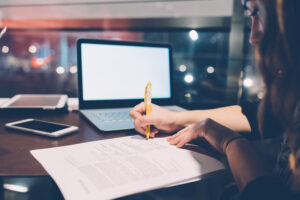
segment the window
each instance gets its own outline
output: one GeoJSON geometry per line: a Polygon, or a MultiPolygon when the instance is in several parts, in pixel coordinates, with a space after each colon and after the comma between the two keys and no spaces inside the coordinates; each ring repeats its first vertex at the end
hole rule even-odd
{"type": "Polygon", "coordinates": [[[244,52],[245,58],[245,62],[243,71],[242,90],[243,90],[241,100],[243,101],[247,101],[251,102],[259,100],[263,98],[264,92],[263,83],[260,75],[258,69],[255,59],[254,53],[255,51],[255,46],[251,45],[248,41],[250,36],[250,30],[246,30],[245,37],[245,54],[244,52]]]}
{"type": "Polygon", "coordinates": [[[77,97],[77,73],[76,40],[79,38],[93,38],[115,40],[121,40],[138,41],[170,43],[173,48],[174,94],[178,104],[194,104],[196,105],[207,102],[222,102],[225,95],[227,72],[229,31],[225,30],[177,30],[141,30],[130,31],[120,30],[109,31],[103,30],[35,30],[17,29],[15,30],[8,30],[6,34],[0,41],[1,54],[0,55],[0,91],[1,97],[9,97],[19,93],[64,93],[72,97],[77,97]]]}

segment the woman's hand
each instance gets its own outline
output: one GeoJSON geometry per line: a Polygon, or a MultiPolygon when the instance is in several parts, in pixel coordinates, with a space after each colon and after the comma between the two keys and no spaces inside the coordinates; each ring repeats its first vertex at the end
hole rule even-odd
{"type": "Polygon", "coordinates": [[[187,143],[199,137],[202,137],[206,139],[215,149],[221,153],[225,154],[225,146],[228,140],[229,141],[232,137],[236,137],[240,135],[239,134],[227,128],[216,122],[211,119],[206,119],[202,121],[197,123],[195,123],[190,125],[180,131],[172,136],[168,138],[169,143],[173,145],[175,145],[179,148],[183,146],[187,143]]]}
{"type": "Polygon", "coordinates": [[[144,103],[144,101],[136,106],[131,110],[130,115],[134,120],[135,130],[140,133],[145,135],[146,133],[146,126],[148,125],[152,125],[155,127],[152,127],[150,133],[150,137],[153,137],[160,131],[168,133],[174,132],[180,128],[176,123],[177,113],[173,112],[161,107],[154,104],[151,104],[151,112],[149,115],[145,115],[146,107],[144,103]]]}

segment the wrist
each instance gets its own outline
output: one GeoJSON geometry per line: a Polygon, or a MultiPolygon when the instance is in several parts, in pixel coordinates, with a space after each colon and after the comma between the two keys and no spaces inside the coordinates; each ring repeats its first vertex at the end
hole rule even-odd
{"type": "Polygon", "coordinates": [[[186,120],[184,112],[172,112],[171,115],[173,119],[172,122],[172,126],[177,130],[184,128],[187,126],[186,120]]]}

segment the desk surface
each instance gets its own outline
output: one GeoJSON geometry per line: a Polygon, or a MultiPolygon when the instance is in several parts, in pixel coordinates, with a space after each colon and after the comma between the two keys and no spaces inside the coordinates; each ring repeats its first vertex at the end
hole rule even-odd
{"type": "MultiPolygon", "coordinates": [[[[135,134],[133,131],[124,132],[104,133],[98,130],[93,126],[83,117],[77,112],[70,112],[66,113],[38,113],[6,114],[0,114],[0,176],[41,176],[48,175],[46,171],[42,167],[34,158],[31,154],[30,150],[54,147],[62,146],[86,142],[112,138],[135,134]],[[79,131],[70,135],[65,136],[61,138],[55,139],[33,134],[19,132],[14,130],[10,130],[5,128],[6,123],[24,119],[33,118],[43,120],[79,126],[79,131]]],[[[199,147],[195,150],[212,156],[210,152],[203,148],[199,147]]]]}
{"type": "Polygon", "coordinates": [[[77,112],[68,112],[70,113],[50,114],[37,114],[33,113],[21,114],[0,114],[0,176],[29,176],[48,175],[46,171],[42,167],[34,158],[29,151],[35,149],[47,148],[68,145],[104,139],[125,136],[130,133],[125,132],[102,134],[95,128],[77,112]],[[5,123],[21,120],[27,118],[33,118],[50,121],[61,123],[74,125],[79,127],[79,131],[70,135],[61,138],[55,139],[37,135],[23,133],[10,130],[5,128],[5,123]]]}

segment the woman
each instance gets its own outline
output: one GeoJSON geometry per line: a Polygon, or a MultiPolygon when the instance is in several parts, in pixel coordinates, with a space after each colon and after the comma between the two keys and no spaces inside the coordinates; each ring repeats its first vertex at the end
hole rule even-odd
{"type": "MultiPolygon", "coordinates": [[[[259,155],[248,140],[234,131],[219,124],[213,120],[209,119],[189,125],[168,139],[171,144],[181,147],[188,142],[199,137],[203,137],[217,150],[227,156],[229,166],[236,182],[241,192],[242,199],[300,199],[300,26],[299,22],[300,18],[300,0],[261,0],[259,3],[260,14],[263,20],[264,30],[264,35],[256,50],[259,68],[265,84],[265,96],[260,106],[258,116],[260,131],[263,135],[269,135],[272,128],[268,121],[269,114],[272,113],[273,117],[277,118],[284,127],[284,134],[289,147],[280,154],[279,159],[281,164],[280,168],[282,173],[279,176],[271,172],[271,168],[268,165],[259,155]],[[289,162],[285,162],[285,155],[289,156],[289,162]]],[[[162,130],[167,129],[170,127],[162,127],[162,130]]],[[[153,135],[158,131],[154,130],[153,135]]]]}
{"type": "Polygon", "coordinates": [[[270,169],[254,150],[249,141],[237,133],[209,119],[189,126],[172,136],[168,139],[170,143],[181,147],[188,142],[198,137],[203,137],[216,149],[227,156],[230,168],[237,184],[242,192],[242,199],[300,199],[300,90],[300,11],[300,0],[260,0],[260,6],[264,27],[264,35],[256,50],[259,68],[265,84],[265,96],[263,101],[260,106],[258,116],[260,130],[262,134],[267,134],[270,129],[269,125],[265,125],[266,120],[266,114],[270,108],[274,116],[279,119],[285,130],[284,134],[289,142],[289,149],[283,153],[289,153],[289,165],[284,166],[284,162],[280,168],[282,172],[279,177],[271,173],[270,169]]]}

